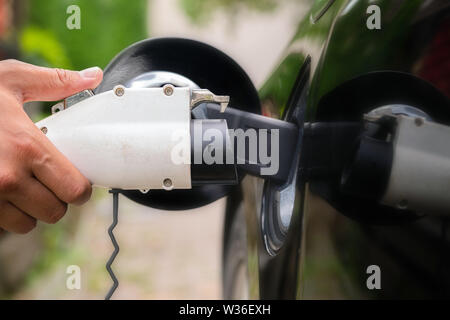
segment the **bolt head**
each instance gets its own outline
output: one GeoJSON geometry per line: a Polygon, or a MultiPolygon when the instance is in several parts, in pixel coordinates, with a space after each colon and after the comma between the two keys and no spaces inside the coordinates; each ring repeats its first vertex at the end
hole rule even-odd
{"type": "Polygon", "coordinates": [[[170,96],[172,95],[174,91],[174,87],[171,85],[165,85],[163,88],[164,93],[166,96],[170,96]]]}
{"type": "Polygon", "coordinates": [[[125,91],[124,87],[122,86],[118,86],[114,88],[114,92],[116,96],[120,96],[119,97],[124,95],[125,91]]]}
{"type": "Polygon", "coordinates": [[[399,205],[397,205],[399,209],[406,210],[408,207],[408,201],[406,199],[402,199],[398,204],[399,205]]]}
{"type": "Polygon", "coordinates": [[[424,123],[424,119],[419,117],[418,117],[414,119],[414,121],[417,127],[418,126],[422,126],[424,123]]]}
{"type": "Polygon", "coordinates": [[[168,178],[166,178],[165,180],[164,178],[163,185],[165,188],[171,188],[172,186],[172,180],[168,178]]]}

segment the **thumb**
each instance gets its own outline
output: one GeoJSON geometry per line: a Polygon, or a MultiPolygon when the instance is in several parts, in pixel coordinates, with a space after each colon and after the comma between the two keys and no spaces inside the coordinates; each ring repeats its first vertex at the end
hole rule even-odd
{"type": "Polygon", "coordinates": [[[6,85],[10,87],[17,95],[22,102],[35,101],[53,101],[60,100],[83,90],[96,88],[101,82],[103,77],[103,73],[101,69],[97,67],[88,68],[82,71],[73,71],[61,69],[56,69],[40,67],[17,61],[5,61],[0,63],[0,77],[6,80],[6,85]]]}

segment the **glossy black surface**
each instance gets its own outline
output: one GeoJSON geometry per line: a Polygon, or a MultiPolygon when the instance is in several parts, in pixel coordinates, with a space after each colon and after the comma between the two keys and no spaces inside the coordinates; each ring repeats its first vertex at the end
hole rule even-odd
{"type": "MultiPolygon", "coordinates": [[[[298,31],[287,50],[287,54],[260,91],[263,114],[281,119],[292,110],[289,101],[298,74],[307,57],[311,56],[311,75],[307,90],[306,121],[340,121],[359,120],[364,113],[386,104],[399,103],[409,104],[430,113],[435,121],[449,124],[450,114],[450,27],[450,3],[446,1],[357,0],[349,1],[344,0],[328,1],[316,0],[306,16],[299,16],[298,31]],[[381,30],[370,30],[366,27],[367,7],[374,4],[381,8],[381,30]]],[[[290,226],[281,249],[276,254],[266,251],[263,240],[268,234],[257,234],[251,226],[247,226],[248,236],[257,238],[258,246],[248,246],[251,297],[265,298],[433,298],[450,296],[450,261],[448,222],[443,218],[425,217],[393,224],[375,225],[363,219],[368,213],[380,216],[386,212],[369,201],[357,203],[349,201],[346,208],[336,208],[299,180],[293,207],[290,226]],[[381,268],[382,290],[369,290],[366,285],[367,276],[366,270],[369,265],[377,265],[381,268]]],[[[260,216],[259,222],[268,220],[257,201],[263,201],[262,180],[243,185],[241,196],[228,200],[229,204],[242,198],[248,215],[260,216]]]]}

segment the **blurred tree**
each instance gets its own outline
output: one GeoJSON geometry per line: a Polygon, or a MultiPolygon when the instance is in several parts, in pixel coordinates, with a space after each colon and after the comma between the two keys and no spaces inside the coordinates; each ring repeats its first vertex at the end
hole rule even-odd
{"type": "Polygon", "coordinates": [[[261,11],[270,11],[275,9],[281,0],[207,0],[209,1],[201,0],[179,0],[179,4],[189,18],[195,23],[201,24],[207,22],[214,12],[220,10],[224,10],[231,14],[234,14],[244,7],[250,9],[261,11]]]}
{"type": "Polygon", "coordinates": [[[120,51],[129,45],[147,37],[146,17],[147,13],[147,0],[136,0],[132,1],[122,0],[99,0],[95,1],[87,0],[28,0],[28,17],[22,30],[20,42],[25,60],[34,63],[44,64],[49,66],[66,68],[81,69],[95,65],[103,67],[120,51]],[[70,15],[66,12],[69,5],[76,5],[80,7],[81,13],[81,29],[68,30],[66,22],[70,15]]]}
{"type": "MultiPolygon", "coordinates": [[[[27,13],[24,18],[19,34],[19,43],[21,54],[20,59],[37,65],[79,70],[92,66],[97,66],[104,68],[115,55],[126,47],[137,41],[147,38],[147,0],[136,0],[132,1],[122,0],[23,0],[27,13]],[[80,8],[81,28],[72,30],[67,27],[67,19],[72,15],[66,11],[71,5],[76,5],[80,8]]],[[[43,114],[33,116],[35,121],[49,114],[52,103],[44,103],[43,114]]]]}

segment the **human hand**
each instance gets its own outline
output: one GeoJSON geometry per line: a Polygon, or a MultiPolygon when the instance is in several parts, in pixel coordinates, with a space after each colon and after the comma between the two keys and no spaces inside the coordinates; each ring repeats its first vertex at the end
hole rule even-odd
{"type": "Polygon", "coordinates": [[[55,223],[63,217],[67,209],[67,204],[82,204],[90,198],[91,192],[91,186],[89,182],[70,162],[64,155],[60,153],[40,130],[32,122],[23,109],[23,103],[30,101],[56,101],[86,89],[92,89],[98,86],[102,79],[102,71],[98,67],[90,68],[80,72],[57,69],[42,68],[14,60],[0,61],[0,229],[17,233],[27,233],[35,227],[37,219],[47,223],[55,223]]]}

